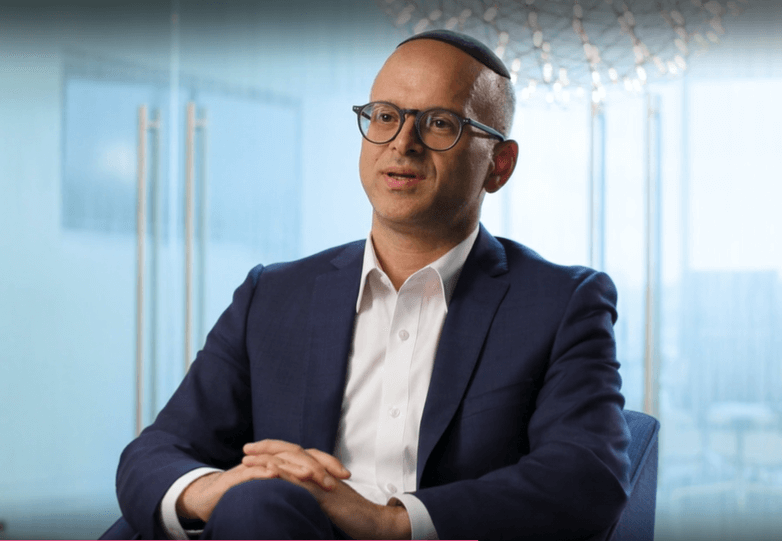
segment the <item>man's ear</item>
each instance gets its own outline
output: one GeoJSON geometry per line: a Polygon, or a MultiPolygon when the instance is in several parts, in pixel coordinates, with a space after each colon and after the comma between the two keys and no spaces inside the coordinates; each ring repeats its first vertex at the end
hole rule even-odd
{"type": "Polygon", "coordinates": [[[511,140],[507,140],[496,145],[494,152],[494,166],[488,177],[484,187],[487,193],[494,193],[507,183],[515,168],[517,162],[519,149],[517,141],[511,140]]]}

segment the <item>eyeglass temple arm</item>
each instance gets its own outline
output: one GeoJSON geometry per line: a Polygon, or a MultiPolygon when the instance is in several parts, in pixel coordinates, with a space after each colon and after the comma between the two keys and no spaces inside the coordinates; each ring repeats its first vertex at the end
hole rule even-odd
{"type": "Polygon", "coordinates": [[[368,119],[371,120],[371,117],[364,112],[362,106],[353,106],[352,108],[353,110],[356,114],[368,119]]]}
{"type": "Polygon", "coordinates": [[[497,138],[502,142],[506,141],[506,137],[501,133],[495,129],[488,126],[472,119],[466,118],[465,123],[469,124],[482,130],[497,138]]]}

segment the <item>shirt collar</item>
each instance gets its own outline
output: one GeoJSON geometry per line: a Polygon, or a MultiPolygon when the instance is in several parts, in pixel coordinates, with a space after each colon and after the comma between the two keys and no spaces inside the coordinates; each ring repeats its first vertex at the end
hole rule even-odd
{"type": "MultiPolygon", "coordinates": [[[[445,298],[446,311],[462,269],[478,235],[480,227],[476,226],[472,233],[461,242],[441,257],[424,268],[432,268],[440,278],[445,298]]],[[[356,312],[359,312],[368,276],[371,271],[376,270],[381,273],[385,274],[377,260],[370,231],[365,245],[360,286],[356,303],[356,312]]]]}

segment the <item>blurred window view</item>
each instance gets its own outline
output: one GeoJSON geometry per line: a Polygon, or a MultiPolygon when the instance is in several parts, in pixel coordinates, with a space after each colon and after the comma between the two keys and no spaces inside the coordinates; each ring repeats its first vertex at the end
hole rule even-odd
{"type": "MultiPolygon", "coordinates": [[[[0,313],[0,429],[5,443],[0,448],[0,538],[96,538],[119,516],[113,480],[121,451],[140,426],[149,424],[179,383],[190,359],[253,265],[297,258],[368,235],[371,212],[358,179],[360,136],[350,105],[367,102],[373,77],[403,35],[371,1],[275,3],[175,2],[101,9],[92,5],[0,13],[0,313]],[[137,326],[139,165],[146,180],[141,330],[137,326]],[[136,403],[136,336],[142,336],[142,401],[136,403]],[[148,124],[139,138],[142,109],[148,124]]],[[[482,220],[491,233],[519,241],[559,264],[591,266],[608,272],[619,289],[619,317],[615,329],[627,408],[652,412],[661,422],[656,538],[663,540],[776,538],[782,530],[782,231],[779,127],[782,123],[782,10],[762,1],[708,53],[692,61],[685,77],[649,84],[639,93],[611,90],[602,106],[593,108],[586,97],[564,105],[520,97],[512,135],[521,146],[518,166],[507,188],[485,198],[482,220]]]]}

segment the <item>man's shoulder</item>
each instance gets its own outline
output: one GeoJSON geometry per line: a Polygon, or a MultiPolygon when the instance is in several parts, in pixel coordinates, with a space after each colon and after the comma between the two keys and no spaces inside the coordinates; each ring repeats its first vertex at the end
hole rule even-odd
{"type": "Polygon", "coordinates": [[[534,250],[513,240],[501,237],[495,237],[496,241],[502,246],[507,262],[508,274],[512,277],[524,276],[526,280],[533,279],[558,282],[580,282],[599,272],[589,267],[578,265],[564,265],[553,262],[545,258],[534,250]]]}
{"type": "Polygon", "coordinates": [[[361,263],[366,240],[358,240],[330,248],[299,259],[257,266],[250,272],[255,286],[261,277],[265,279],[301,280],[336,268],[340,268],[356,262],[361,263]]]}

